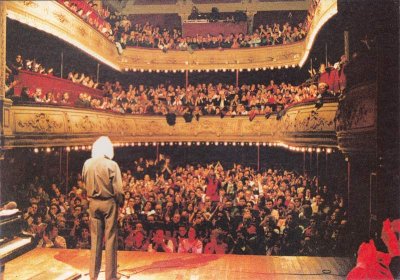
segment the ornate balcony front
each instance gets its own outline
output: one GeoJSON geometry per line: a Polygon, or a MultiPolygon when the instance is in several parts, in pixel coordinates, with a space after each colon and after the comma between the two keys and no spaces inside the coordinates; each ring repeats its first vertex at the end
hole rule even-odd
{"type": "Polygon", "coordinates": [[[337,147],[334,122],[337,106],[337,101],[326,101],[322,108],[316,110],[314,102],[295,105],[285,111],[282,116],[272,115],[267,119],[262,115],[258,115],[251,122],[248,116],[225,117],[213,116],[203,116],[197,121],[193,119],[189,124],[181,116],[177,116],[176,123],[173,127],[168,124],[165,116],[125,115],[109,113],[102,111],[59,106],[31,105],[15,105],[5,109],[6,120],[3,141],[5,149],[16,147],[47,147],[85,145],[90,145],[99,135],[108,135],[114,141],[125,145],[141,142],[211,142],[235,142],[272,143],[296,147],[337,147]]]}

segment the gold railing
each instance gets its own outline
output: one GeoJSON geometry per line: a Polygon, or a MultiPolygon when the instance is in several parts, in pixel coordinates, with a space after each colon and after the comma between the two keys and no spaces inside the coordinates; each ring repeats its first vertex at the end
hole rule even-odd
{"type": "Polygon", "coordinates": [[[127,145],[131,143],[158,142],[228,142],[276,143],[298,147],[313,147],[317,146],[330,147],[336,147],[337,143],[334,125],[334,119],[337,108],[337,102],[333,101],[325,103],[323,107],[317,110],[314,103],[298,104],[288,109],[280,118],[273,114],[268,119],[261,115],[256,116],[251,122],[247,116],[241,116],[220,118],[219,116],[202,116],[198,121],[194,119],[190,123],[186,123],[181,115],[177,117],[175,126],[168,125],[165,116],[127,115],[115,114],[97,110],[79,109],[69,107],[47,106],[33,104],[29,105],[13,105],[6,110],[7,118],[5,133],[3,141],[4,148],[23,147],[47,147],[85,145],[90,145],[99,135],[108,135],[115,142],[127,145]]]}
{"type": "Polygon", "coordinates": [[[317,8],[307,36],[305,40],[287,45],[243,49],[205,50],[191,52],[185,51],[169,51],[165,53],[156,49],[130,48],[125,49],[122,55],[118,54],[116,46],[96,30],[56,1],[6,1],[7,16],[53,35],[75,46],[113,68],[122,71],[134,69],[138,71],[186,71],[211,70],[228,71],[234,69],[249,69],[253,70],[285,67],[302,66],[307,58],[310,50],[318,32],[324,23],[337,13],[337,0],[322,0],[317,8]]]}

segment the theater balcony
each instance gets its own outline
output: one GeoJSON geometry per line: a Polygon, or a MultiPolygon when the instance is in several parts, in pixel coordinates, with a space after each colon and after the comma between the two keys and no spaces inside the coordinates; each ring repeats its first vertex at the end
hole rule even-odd
{"type": "Polygon", "coordinates": [[[157,49],[127,48],[120,55],[114,43],[109,40],[101,33],[57,1],[11,1],[6,3],[7,17],[51,34],[75,46],[84,52],[113,68],[120,71],[147,71],[151,72],[186,71],[224,71],[270,69],[303,66],[308,56],[315,39],[322,26],[337,13],[337,0],[326,0],[319,3],[305,40],[286,45],[241,49],[212,50],[188,51],[173,51],[163,52],[157,49]]]}
{"type": "Polygon", "coordinates": [[[92,98],[102,98],[103,94],[101,90],[93,89],[77,83],[73,83],[72,81],[49,75],[45,75],[37,73],[30,71],[20,70],[17,76],[15,76],[15,80],[19,82],[15,85],[14,94],[16,96],[21,96],[22,88],[27,88],[34,91],[36,89],[40,88],[44,94],[50,92],[56,96],[62,96],[62,94],[67,92],[69,94],[71,103],[75,102],[79,95],[79,94],[84,93],[88,94],[92,96],[92,98]]]}
{"type": "Polygon", "coordinates": [[[199,143],[216,145],[235,145],[241,143],[252,143],[252,145],[262,145],[279,146],[298,151],[320,147],[335,148],[337,144],[334,120],[338,104],[336,100],[326,100],[321,108],[317,110],[313,101],[293,105],[278,114],[272,114],[268,119],[263,115],[258,115],[251,121],[248,116],[227,117],[222,118],[218,116],[201,116],[198,121],[194,119],[190,122],[186,122],[182,116],[177,116],[175,125],[171,126],[168,124],[165,116],[131,115],[114,113],[96,110],[53,105],[33,104],[15,104],[5,109],[4,137],[3,141],[5,150],[16,147],[54,147],[61,146],[68,147],[90,145],[100,135],[107,134],[116,142],[123,146],[136,145],[152,145],[158,143],[170,144],[171,142],[191,145],[199,143]]]}

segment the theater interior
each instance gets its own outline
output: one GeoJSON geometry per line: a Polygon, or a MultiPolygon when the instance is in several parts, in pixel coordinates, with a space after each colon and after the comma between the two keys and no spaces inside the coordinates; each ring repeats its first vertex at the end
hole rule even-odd
{"type": "Polygon", "coordinates": [[[122,172],[124,203],[118,210],[118,278],[123,279],[394,279],[400,278],[399,105],[399,0],[67,0],[33,1],[0,1],[0,279],[89,279],[90,239],[89,199],[82,175],[83,163],[91,157],[92,144],[101,136],[109,136],[114,146],[114,158],[122,172]],[[163,231],[165,246],[155,249],[155,231],[163,231]]]}

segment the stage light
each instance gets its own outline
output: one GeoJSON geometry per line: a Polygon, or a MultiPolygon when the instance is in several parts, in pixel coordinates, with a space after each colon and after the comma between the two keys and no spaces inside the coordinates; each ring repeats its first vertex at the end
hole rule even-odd
{"type": "Polygon", "coordinates": [[[326,151],[327,155],[328,154],[332,153],[332,149],[331,148],[327,148],[326,151]]]}
{"type": "Polygon", "coordinates": [[[267,71],[267,67],[263,67],[264,72],[266,69],[267,71]]]}
{"type": "Polygon", "coordinates": [[[320,153],[321,151],[320,147],[319,149],[318,147],[316,150],[317,153],[320,153]]]}
{"type": "Polygon", "coordinates": [[[239,69],[239,72],[242,72],[243,70],[244,69],[239,69]]]}
{"type": "Polygon", "coordinates": [[[155,71],[158,73],[160,73],[160,70],[158,69],[155,71]]]}
{"type": "Polygon", "coordinates": [[[312,148],[308,148],[308,152],[312,153],[310,152],[312,152],[312,148]]]}
{"type": "Polygon", "coordinates": [[[297,66],[294,64],[291,66],[294,68],[297,66]]]}
{"type": "Polygon", "coordinates": [[[285,65],[285,68],[288,69],[289,67],[289,65],[285,65]]]}
{"type": "Polygon", "coordinates": [[[71,149],[68,145],[68,147],[66,147],[66,151],[69,152],[71,151],[71,149]]]}
{"type": "Polygon", "coordinates": [[[268,146],[271,147],[272,145],[272,143],[268,143],[268,146]]]}
{"type": "Polygon", "coordinates": [[[85,146],[81,146],[82,151],[83,150],[86,150],[86,147],[85,146]]]}
{"type": "Polygon", "coordinates": [[[260,144],[259,142],[256,142],[256,145],[257,147],[261,145],[260,144]]]}
{"type": "Polygon", "coordinates": [[[193,144],[191,142],[187,142],[187,145],[190,146],[193,144]]]}
{"type": "Polygon", "coordinates": [[[152,71],[152,69],[149,69],[148,72],[151,73],[152,71]]]}
{"type": "Polygon", "coordinates": [[[227,146],[229,144],[226,142],[224,142],[224,146],[227,146]]]}
{"type": "Polygon", "coordinates": [[[274,70],[274,66],[271,66],[270,69],[273,70],[274,70]]]}
{"type": "Polygon", "coordinates": [[[206,146],[209,146],[210,143],[208,142],[206,142],[206,146]]]}
{"type": "Polygon", "coordinates": [[[248,143],[250,147],[251,146],[254,144],[251,142],[248,143]]]}
{"type": "Polygon", "coordinates": [[[50,153],[51,152],[51,148],[47,147],[46,150],[47,153],[50,153]]]}
{"type": "Polygon", "coordinates": [[[78,151],[79,149],[78,145],[77,147],[76,145],[74,148],[75,151],[78,151]]]}
{"type": "Polygon", "coordinates": [[[161,146],[164,146],[166,144],[163,142],[161,142],[161,146]]]}
{"type": "Polygon", "coordinates": [[[306,148],[302,147],[301,150],[303,152],[307,151],[306,150],[306,148]]]}
{"type": "Polygon", "coordinates": [[[145,143],[146,148],[149,144],[148,142],[145,142],[145,143]]]}
{"type": "Polygon", "coordinates": [[[173,142],[169,142],[169,145],[172,146],[173,146],[174,143],[173,142]]]}
{"type": "Polygon", "coordinates": [[[155,142],[153,142],[153,146],[157,146],[157,143],[155,142]]]}
{"type": "Polygon", "coordinates": [[[199,146],[200,144],[200,142],[196,142],[196,145],[199,146]]]}
{"type": "Polygon", "coordinates": [[[255,71],[259,71],[259,68],[255,68],[255,71]]]}
{"type": "Polygon", "coordinates": [[[231,69],[231,72],[235,72],[235,69],[231,69]]]}
{"type": "Polygon", "coordinates": [[[235,145],[238,143],[234,142],[232,144],[233,146],[237,146],[235,145]]]}
{"type": "Polygon", "coordinates": [[[182,146],[182,142],[178,142],[178,145],[181,146],[182,146]]]}
{"type": "Polygon", "coordinates": [[[224,72],[226,72],[226,69],[224,68],[221,70],[224,72]]]}
{"type": "Polygon", "coordinates": [[[34,150],[34,153],[39,153],[39,149],[38,148],[34,148],[33,152],[34,150]]]}
{"type": "Polygon", "coordinates": [[[279,66],[276,68],[280,69],[283,67],[279,66]]]}
{"type": "Polygon", "coordinates": [[[267,144],[268,143],[264,142],[261,144],[265,147],[267,144]]]}
{"type": "Polygon", "coordinates": [[[215,144],[215,146],[218,146],[219,144],[220,143],[216,141],[215,144]]]}
{"type": "Polygon", "coordinates": [[[137,145],[140,147],[142,145],[141,141],[140,143],[139,141],[137,145]]]}
{"type": "Polygon", "coordinates": [[[193,71],[193,69],[190,69],[189,72],[192,73],[193,71]]]}

